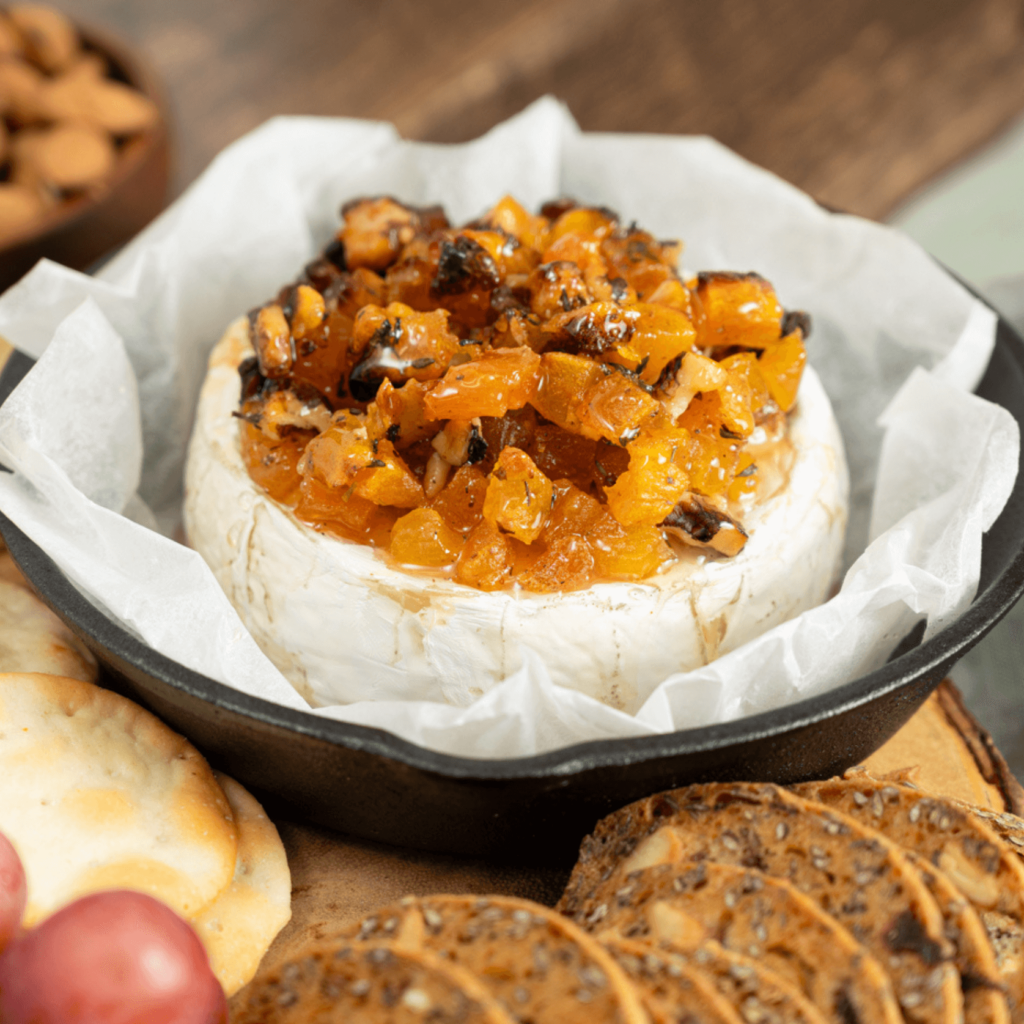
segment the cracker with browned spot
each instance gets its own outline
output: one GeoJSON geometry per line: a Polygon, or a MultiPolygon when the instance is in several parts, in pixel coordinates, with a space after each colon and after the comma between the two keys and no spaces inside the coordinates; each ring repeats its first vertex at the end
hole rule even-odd
{"type": "Polygon", "coordinates": [[[940,796],[919,790],[916,785],[894,778],[876,778],[862,770],[849,771],[845,777],[793,787],[799,793],[854,817],[919,855],[944,874],[976,909],[991,938],[999,978],[1006,988],[1014,1018],[1024,1017],[1024,865],[1001,838],[975,815],[940,796]]]}
{"type": "Polygon", "coordinates": [[[512,1024],[512,1020],[479,979],[461,966],[423,950],[399,949],[380,943],[349,943],[342,941],[322,941],[261,976],[231,1013],[232,1024],[305,1024],[337,1022],[347,1024],[512,1024]]]}
{"type": "Polygon", "coordinates": [[[718,991],[711,977],[675,953],[646,943],[606,933],[601,939],[604,945],[637,989],[653,1024],[677,1024],[681,1019],[688,1024],[743,1024],[743,1020],[731,1002],[718,991]]]}
{"type": "Polygon", "coordinates": [[[19,852],[29,883],[25,924],[31,925],[82,894],[112,888],[136,889],[160,899],[186,918],[193,917],[216,898],[233,879],[238,843],[230,805],[202,756],[184,739],[132,701],[90,683],[51,675],[0,673],[0,828],[19,852]]]}
{"type": "Polygon", "coordinates": [[[216,771],[215,776],[230,806],[238,834],[238,847],[234,875],[229,885],[190,922],[204,944],[214,973],[227,995],[232,995],[251,980],[273,939],[289,921],[291,914],[291,878],[286,854],[276,828],[253,796],[232,779],[216,771]]]}
{"type": "Polygon", "coordinates": [[[536,1024],[588,1024],[596,1020],[612,1024],[647,1024],[637,992],[614,960],[591,935],[551,909],[527,900],[499,896],[483,897],[440,895],[428,897],[410,897],[365,918],[342,935],[360,941],[391,941],[401,948],[424,949],[446,956],[480,976],[513,1017],[536,1024]]]}
{"type": "Polygon", "coordinates": [[[699,785],[643,799],[605,818],[583,843],[579,860],[559,907],[581,921],[599,913],[632,870],[658,863],[708,860],[750,867],[791,882],[843,925],[888,968],[905,1019],[922,1024],[960,1024],[963,1003],[958,976],[939,910],[916,870],[896,845],[877,832],[827,807],[805,800],[777,786],[739,783],[699,785]]]}
{"type": "Polygon", "coordinates": [[[889,978],[880,962],[817,904],[788,882],[737,866],[702,862],[653,866],[630,874],[607,906],[607,912],[595,927],[612,929],[629,938],[648,938],[652,930],[646,914],[655,903],[664,903],[692,918],[706,934],[725,948],[757,959],[798,987],[833,1024],[899,1024],[902,1018],[889,978]]]}

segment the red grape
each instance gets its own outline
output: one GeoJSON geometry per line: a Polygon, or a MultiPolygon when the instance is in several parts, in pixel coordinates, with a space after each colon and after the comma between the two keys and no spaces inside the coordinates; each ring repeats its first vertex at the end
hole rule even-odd
{"type": "Polygon", "coordinates": [[[26,881],[23,868],[17,853],[7,838],[0,833],[0,952],[4,949],[17,933],[24,913],[26,902],[26,881]]]}
{"type": "Polygon", "coordinates": [[[227,1008],[223,991],[212,974],[204,948],[191,927],[167,907],[149,896],[125,890],[87,895],[62,909],[14,942],[0,960],[0,1019],[6,1024],[214,1024],[227,1024],[227,1008]]]}

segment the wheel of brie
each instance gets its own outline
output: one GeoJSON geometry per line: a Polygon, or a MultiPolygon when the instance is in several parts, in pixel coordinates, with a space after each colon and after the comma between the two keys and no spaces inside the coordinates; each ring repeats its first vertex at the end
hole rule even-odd
{"type": "Polygon", "coordinates": [[[554,682],[633,713],[665,678],[703,665],[827,598],[837,578],[847,514],[847,478],[841,438],[821,383],[805,363],[806,314],[784,312],[769,284],[757,275],[715,272],[684,281],[673,267],[678,249],[600,210],[559,201],[533,216],[508,197],[481,220],[455,230],[437,208],[415,209],[386,198],[349,203],[337,238],[292,287],[230,327],[211,355],[190,447],[186,481],[186,529],[260,646],[299,692],[317,706],[368,700],[428,700],[466,706],[523,665],[524,650],[536,651],[554,682]]]}

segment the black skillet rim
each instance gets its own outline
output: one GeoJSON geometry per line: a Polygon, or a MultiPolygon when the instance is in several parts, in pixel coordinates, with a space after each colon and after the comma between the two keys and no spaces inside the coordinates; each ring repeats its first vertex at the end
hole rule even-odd
{"type": "MultiPolygon", "coordinates": [[[[593,768],[617,767],[744,744],[797,730],[857,709],[951,664],[984,636],[1010,610],[1024,592],[1024,542],[1010,563],[975,599],[959,619],[933,637],[868,674],[828,692],[774,710],[725,723],[645,737],[593,740],[527,757],[511,759],[477,759],[446,754],[421,747],[382,729],[348,723],[291,709],[240,692],[176,663],[138,640],[85,598],[42,550],[0,512],[0,530],[12,554],[40,595],[79,629],[109,651],[161,683],[228,712],[351,750],[387,758],[409,767],[449,779],[490,781],[567,778],[593,768]]],[[[1024,371],[1024,339],[999,315],[995,344],[1024,371]]],[[[0,404],[31,366],[33,360],[15,351],[0,377],[0,404]]],[[[1024,487],[1019,476],[1014,491],[1024,487]]]]}

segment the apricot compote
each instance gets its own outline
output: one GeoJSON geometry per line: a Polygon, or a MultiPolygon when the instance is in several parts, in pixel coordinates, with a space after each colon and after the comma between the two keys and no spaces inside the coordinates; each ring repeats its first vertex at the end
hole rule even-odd
{"type": "Polygon", "coordinates": [[[401,566],[438,572],[483,591],[515,586],[534,592],[573,591],[604,580],[642,580],[667,567],[688,544],[717,557],[733,557],[747,540],[741,521],[754,503],[767,497],[758,477],[758,459],[783,439],[806,359],[807,314],[784,311],[769,283],[755,273],[709,272],[684,281],[676,269],[680,244],[659,240],[608,210],[559,199],[533,215],[509,196],[472,224],[453,228],[439,207],[416,208],[384,196],[347,202],[336,237],[295,283],[249,315],[254,356],[241,365],[240,446],[252,479],[315,530],[379,548],[401,566]]]}

